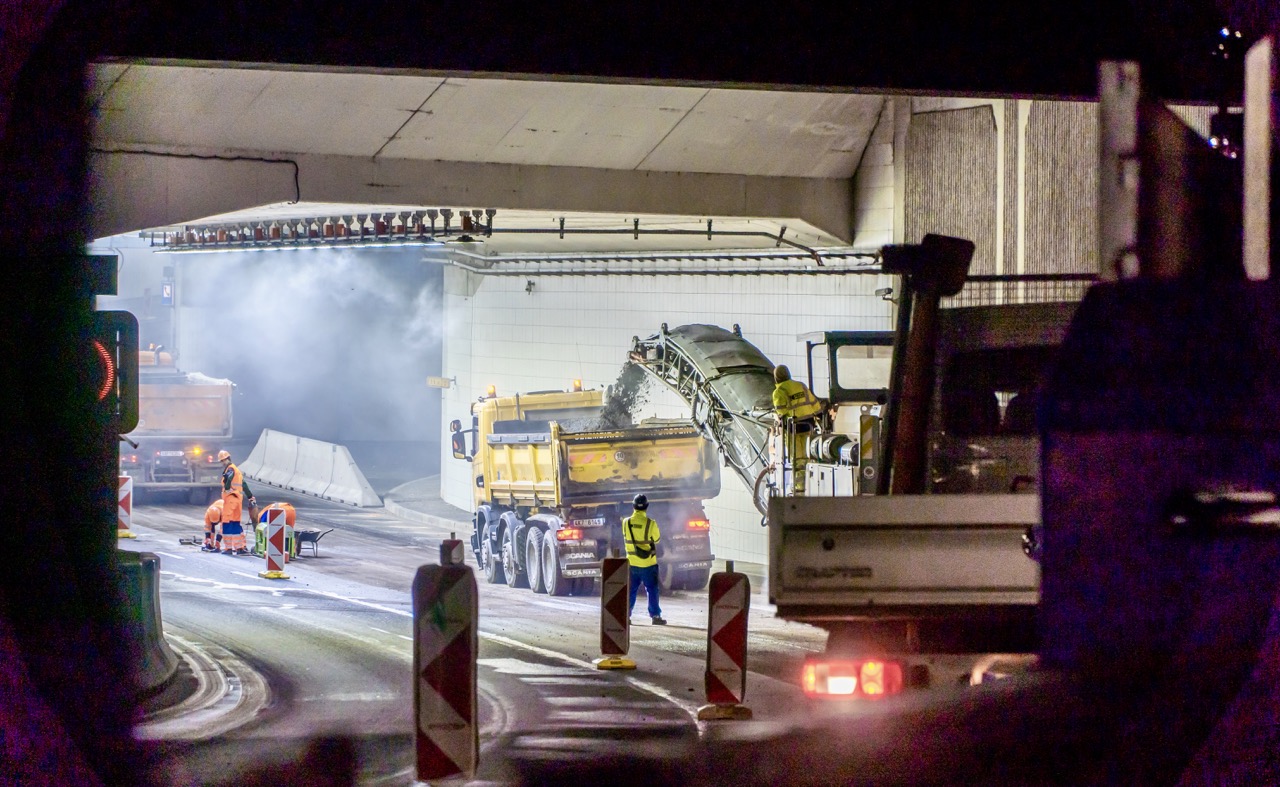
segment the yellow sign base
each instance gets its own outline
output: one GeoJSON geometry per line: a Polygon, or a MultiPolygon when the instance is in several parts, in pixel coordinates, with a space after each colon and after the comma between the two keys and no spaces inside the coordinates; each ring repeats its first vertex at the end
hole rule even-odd
{"type": "Polygon", "coordinates": [[[636,669],[636,663],[625,656],[614,656],[603,656],[593,660],[593,664],[599,669],[603,670],[626,669],[636,669]]]}
{"type": "Polygon", "coordinates": [[[697,714],[697,720],[749,720],[753,718],[753,714],[750,708],[742,705],[731,704],[708,704],[699,708],[697,714]]]}
{"type": "Polygon", "coordinates": [[[265,571],[263,572],[259,572],[259,577],[269,579],[289,579],[288,575],[281,571],[265,571]]]}
{"type": "Polygon", "coordinates": [[[119,529],[117,533],[118,538],[137,538],[136,534],[132,533],[130,530],[124,529],[119,529]]]}

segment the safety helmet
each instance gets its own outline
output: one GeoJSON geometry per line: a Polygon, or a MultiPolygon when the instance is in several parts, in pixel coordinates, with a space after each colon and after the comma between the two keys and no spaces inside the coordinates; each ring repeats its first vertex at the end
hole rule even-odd
{"type": "Polygon", "coordinates": [[[648,506],[648,502],[647,497],[643,494],[639,494],[635,496],[633,503],[634,510],[646,510],[648,506]]]}
{"type": "Polygon", "coordinates": [[[230,460],[232,455],[226,450],[220,450],[217,455],[217,460],[221,462],[222,461],[230,460]]]}
{"type": "Polygon", "coordinates": [[[775,383],[780,383],[791,379],[789,368],[785,365],[780,364],[774,368],[774,377],[775,383]]]}

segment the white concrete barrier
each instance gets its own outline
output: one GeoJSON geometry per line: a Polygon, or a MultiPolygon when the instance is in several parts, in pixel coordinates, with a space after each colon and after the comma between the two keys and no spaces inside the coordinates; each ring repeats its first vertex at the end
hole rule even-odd
{"type": "Polygon", "coordinates": [[[297,464],[288,488],[322,498],[333,476],[334,461],[333,457],[336,446],[330,443],[299,437],[297,441],[297,464]]]}
{"type": "Polygon", "coordinates": [[[250,479],[282,488],[287,488],[296,468],[299,438],[293,435],[264,428],[248,459],[239,465],[242,472],[250,479]]]}
{"type": "Polygon", "coordinates": [[[333,471],[329,485],[321,495],[327,499],[337,500],[361,507],[374,507],[381,506],[382,502],[363,474],[345,446],[337,445],[333,454],[333,471]]]}
{"type": "Polygon", "coordinates": [[[358,507],[379,507],[384,504],[371,486],[345,446],[329,443],[270,430],[264,430],[247,460],[239,465],[248,480],[358,507]]]}

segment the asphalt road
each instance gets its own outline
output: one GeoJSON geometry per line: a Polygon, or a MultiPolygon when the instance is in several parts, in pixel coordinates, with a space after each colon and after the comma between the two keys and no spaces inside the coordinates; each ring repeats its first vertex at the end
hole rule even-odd
{"type": "MultiPolygon", "coordinates": [[[[260,579],[263,559],[204,553],[177,540],[200,534],[203,507],[157,500],[134,507],[132,530],[139,538],[120,541],[122,548],[156,553],[161,559],[161,607],[168,636],[205,680],[203,702],[151,717],[139,733],[159,741],[201,784],[230,780],[237,769],[256,768],[297,757],[308,739],[329,733],[355,737],[359,747],[361,784],[413,784],[412,642],[410,588],[418,566],[437,563],[439,542],[450,535],[447,528],[402,520],[379,510],[362,510],[293,495],[300,527],[334,529],[320,540],[318,552],[287,564],[288,580],[260,579]]],[[[760,594],[753,595],[749,629],[747,699],[755,722],[697,722],[695,712],[704,702],[707,592],[678,592],[662,597],[666,627],[632,626],[630,656],[638,663],[635,671],[600,671],[590,663],[599,655],[599,596],[555,598],[485,582],[477,571],[480,604],[478,681],[481,764],[474,783],[511,783],[516,779],[513,760],[562,759],[611,741],[652,741],[697,740],[725,723],[764,730],[812,715],[796,682],[804,654],[822,650],[826,636],[817,629],[776,619],[760,594]]],[[[272,490],[271,500],[292,496],[272,490]]]]}

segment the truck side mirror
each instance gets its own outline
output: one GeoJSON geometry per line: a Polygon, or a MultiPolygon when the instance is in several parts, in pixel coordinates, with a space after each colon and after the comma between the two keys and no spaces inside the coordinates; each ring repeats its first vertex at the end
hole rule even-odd
{"type": "Polygon", "coordinates": [[[449,429],[450,433],[458,433],[461,429],[461,424],[460,420],[455,419],[450,422],[449,429]]]}
{"type": "Polygon", "coordinates": [[[452,454],[455,459],[468,459],[465,442],[465,435],[459,431],[454,431],[451,437],[451,442],[452,454]]]}

